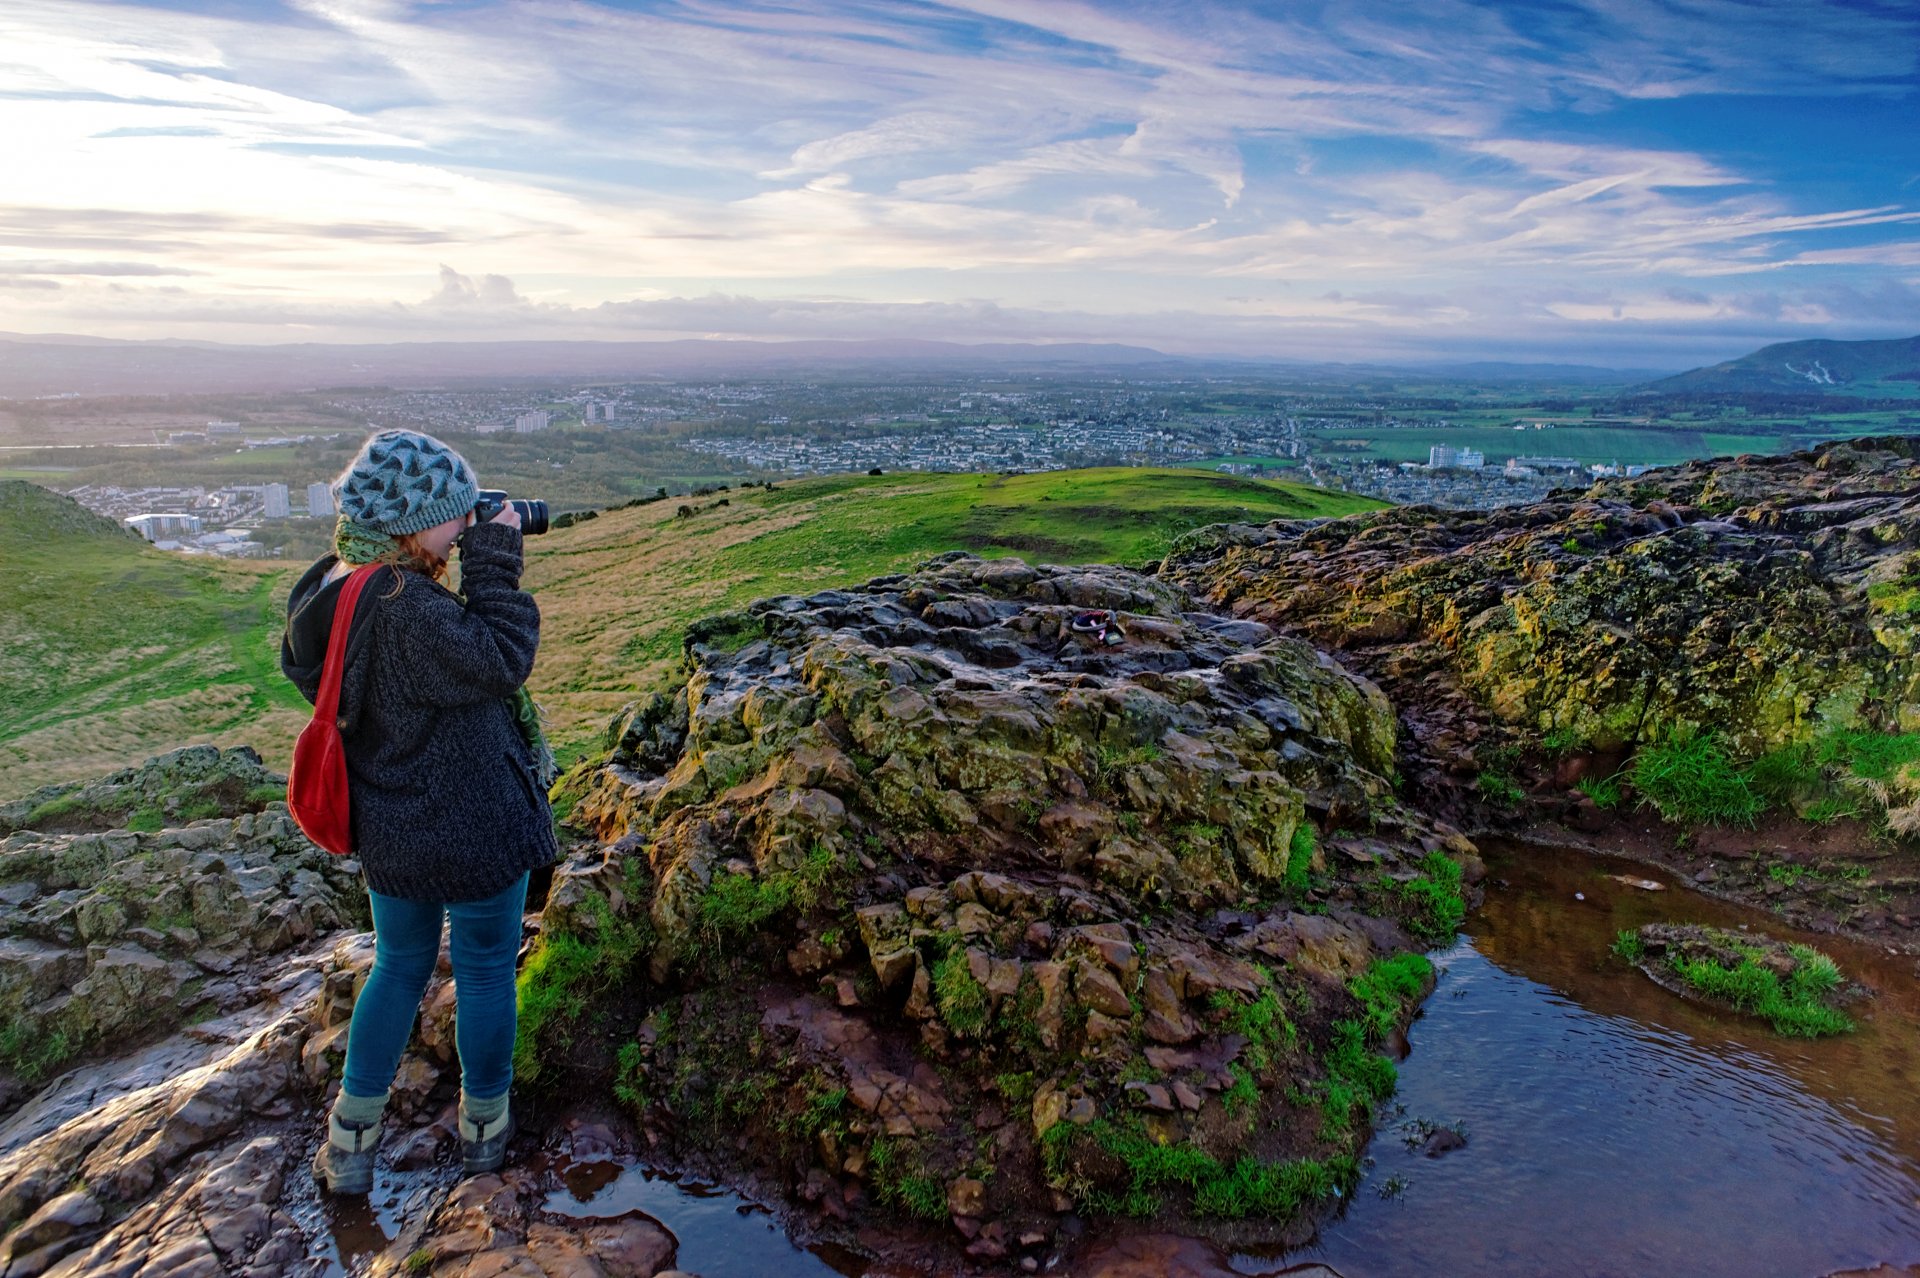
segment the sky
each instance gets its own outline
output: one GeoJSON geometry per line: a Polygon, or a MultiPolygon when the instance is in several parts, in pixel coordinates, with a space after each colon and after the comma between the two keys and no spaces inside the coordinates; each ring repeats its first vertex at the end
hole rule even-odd
{"type": "Polygon", "coordinates": [[[1607,0],[1278,2],[1008,0],[740,3],[544,0],[220,0],[184,3],[5,0],[0,28],[0,331],[235,342],[870,338],[1122,342],[1182,354],[1405,363],[1483,359],[1674,369],[1736,356],[1772,341],[1920,334],[1920,7],[1909,0],[1607,0]]]}

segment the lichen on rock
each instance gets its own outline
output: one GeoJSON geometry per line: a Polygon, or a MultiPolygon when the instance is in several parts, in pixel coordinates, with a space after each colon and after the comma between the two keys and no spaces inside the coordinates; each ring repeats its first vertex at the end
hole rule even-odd
{"type": "MultiPolygon", "coordinates": [[[[619,1048],[616,1087],[649,1129],[731,1174],[772,1172],[828,1215],[951,1218],[974,1259],[1008,1256],[1022,1230],[1051,1238],[1054,1207],[1229,1220],[1258,1215],[1282,1230],[1341,1185],[1362,1132],[1333,1039],[1364,999],[1353,988],[1373,963],[1412,946],[1390,918],[1428,857],[1470,857],[1471,844],[1394,802],[1395,720],[1380,691],[1303,642],[1195,608],[1181,589],[1121,568],[1036,566],[956,554],[860,587],[772,599],[688,631],[685,681],[629,708],[609,728],[608,753],[569,774],[573,818],[604,841],[557,875],[548,936],[584,928],[583,894],[613,900],[650,932],[642,984],[625,986],[639,1027],[619,1048]],[[1214,1180],[1159,1181],[1123,1156],[1146,1141],[1179,1149],[1214,1180]],[[1124,643],[1073,629],[1075,614],[1098,607],[1121,615],[1124,643]],[[1313,1188],[1288,1199],[1272,1188],[1284,1180],[1313,1188]]],[[[1363,1030],[1348,1053],[1371,1051],[1363,1030]]]]}

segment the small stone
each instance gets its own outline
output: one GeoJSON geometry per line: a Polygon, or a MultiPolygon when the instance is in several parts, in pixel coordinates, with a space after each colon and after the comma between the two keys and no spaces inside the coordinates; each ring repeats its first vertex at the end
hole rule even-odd
{"type": "Polygon", "coordinates": [[[966,1217],[977,1217],[983,1214],[985,1205],[986,1185],[980,1180],[962,1177],[954,1180],[948,1186],[947,1200],[950,1213],[955,1216],[966,1217]]]}
{"type": "Polygon", "coordinates": [[[1174,1105],[1173,1098],[1167,1086],[1139,1081],[1129,1081],[1123,1089],[1145,1108],[1157,1112],[1172,1112],[1174,1105]]]}

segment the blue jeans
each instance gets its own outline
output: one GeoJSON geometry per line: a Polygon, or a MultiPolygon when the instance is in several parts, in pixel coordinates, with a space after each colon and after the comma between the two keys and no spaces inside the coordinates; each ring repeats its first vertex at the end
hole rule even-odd
{"type": "Polygon", "coordinates": [[[516,1025],[516,965],[528,879],[524,874],[506,890],[487,900],[446,904],[416,901],[370,892],[376,944],[375,958],[366,984],[355,1004],[348,1036],[343,1091],[357,1097],[383,1096],[391,1085],[438,958],[444,916],[451,919],[450,951],[457,993],[455,1035],[464,1092],[477,1099],[492,1099],[510,1090],[516,1025]]]}

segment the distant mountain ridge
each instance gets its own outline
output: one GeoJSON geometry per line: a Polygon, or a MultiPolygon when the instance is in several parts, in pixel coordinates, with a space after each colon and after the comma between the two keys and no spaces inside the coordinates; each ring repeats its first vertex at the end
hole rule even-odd
{"type": "Polygon", "coordinates": [[[1114,343],[969,343],[912,339],[855,340],[455,341],[352,344],[243,345],[179,339],[127,340],[72,334],[0,334],[0,398],[198,393],[258,393],[355,386],[421,386],[508,380],[629,380],[886,373],[1101,373],[1184,376],[1271,373],[1306,382],[1363,380],[1495,382],[1624,387],[1658,375],[1653,371],[1552,363],[1428,362],[1400,365],[1170,354],[1152,348],[1114,343]]]}
{"type": "Polygon", "coordinates": [[[1741,392],[1903,397],[1920,396],[1920,336],[1897,339],[1852,341],[1817,339],[1771,345],[1736,359],[1664,378],[1635,389],[1645,393],[1741,392]]]}

